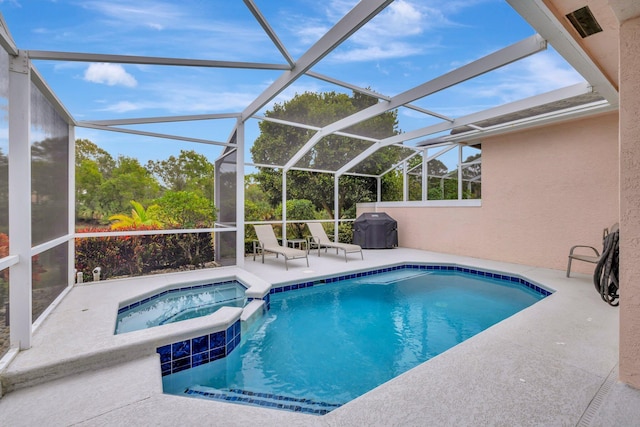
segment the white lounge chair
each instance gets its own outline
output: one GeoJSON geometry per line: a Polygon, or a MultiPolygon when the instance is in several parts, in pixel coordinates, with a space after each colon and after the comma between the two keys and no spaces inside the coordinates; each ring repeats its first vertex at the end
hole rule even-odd
{"type": "Polygon", "coordinates": [[[334,242],[329,239],[321,223],[306,223],[311,235],[308,239],[307,246],[307,250],[310,251],[313,246],[318,248],[318,254],[320,257],[320,249],[324,247],[326,252],[327,248],[335,248],[337,255],[339,250],[344,251],[345,258],[345,262],[348,262],[347,254],[350,253],[360,252],[362,260],[363,258],[363,254],[361,246],[354,244],[350,244],[334,242]]]}
{"type": "Polygon", "coordinates": [[[262,263],[264,263],[264,252],[270,252],[275,253],[277,258],[279,254],[284,256],[286,269],[288,270],[287,260],[305,257],[307,263],[307,267],[309,266],[308,257],[308,253],[304,250],[291,248],[280,245],[278,241],[271,225],[254,225],[258,241],[259,242],[254,242],[253,251],[253,259],[255,262],[256,251],[258,248],[262,256],[262,263]]]}

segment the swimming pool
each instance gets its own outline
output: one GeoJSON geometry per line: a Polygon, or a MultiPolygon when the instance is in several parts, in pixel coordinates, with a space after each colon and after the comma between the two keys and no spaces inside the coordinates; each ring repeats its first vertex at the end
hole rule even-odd
{"type": "Polygon", "coordinates": [[[237,280],[227,280],[213,283],[201,283],[183,284],[179,287],[166,290],[119,307],[116,322],[115,334],[119,334],[181,321],[213,313],[223,306],[242,307],[246,301],[245,293],[246,287],[237,280]]]}
{"type": "Polygon", "coordinates": [[[223,359],[164,376],[163,389],[167,393],[250,404],[322,415],[439,354],[541,299],[550,292],[521,278],[450,266],[418,266],[410,269],[403,266],[376,272],[367,272],[327,279],[324,284],[312,282],[276,287],[270,295],[270,311],[243,336],[240,345],[223,359]]]}

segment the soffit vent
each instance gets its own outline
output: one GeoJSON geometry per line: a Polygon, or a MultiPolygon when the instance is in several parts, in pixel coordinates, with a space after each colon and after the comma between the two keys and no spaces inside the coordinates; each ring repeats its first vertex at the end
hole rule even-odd
{"type": "Polygon", "coordinates": [[[579,34],[583,38],[602,31],[601,27],[596,20],[588,6],[586,6],[566,15],[567,18],[579,34]]]}

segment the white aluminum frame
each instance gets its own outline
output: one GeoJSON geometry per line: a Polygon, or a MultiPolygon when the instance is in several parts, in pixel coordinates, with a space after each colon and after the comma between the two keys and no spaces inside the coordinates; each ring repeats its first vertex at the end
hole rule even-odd
{"type": "Polygon", "coordinates": [[[10,289],[9,293],[10,303],[10,345],[21,350],[27,349],[31,347],[32,309],[32,274],[31,251],[31,152],[30,138],[31,116],[31,69],[29,60],[25,52],[20,51],[17,57],[10,57],[9,76],[9,156],[9,223],[10,255],[18,258],[19,262],[10,266],[10,289]]]}

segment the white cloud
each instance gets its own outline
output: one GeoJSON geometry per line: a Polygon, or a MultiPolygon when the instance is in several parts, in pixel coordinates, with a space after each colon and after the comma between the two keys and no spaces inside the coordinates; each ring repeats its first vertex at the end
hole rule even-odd
{"type": "Polygon", "coordinates": [[[406,57],[421,53],[421,48],[412,45],[408,43],[397,42],[395,43],[388,43],[384,45],[372,45],[360,47],[337,53],[332,56],[332,60],[342,61],[356,62],[387,59],[391,58],[406,57]]]}
{"type": "Polygon", "coordinates": [[[150,87],[148,96],[143,99],[134,102],[130,101],[121,101],[106,106],[97,110],[114,113],[126,113],[135,111],[156,110],[164,111],[171,114],[226,112],[239,112],[252,102],[262,89],[257,87],[255,93],[245,92],[227,92],[205,91],[198,87],[174,86],[168,84],[158,88],[150,87]]]}
{"type": "Polygon", "coordinates": [[[469,96],[476,98],[496,98],[502,103],[512,102],[521,99],[584,81],[582,77],[573,69],[552,52],[546,51],[529,57],[500,69],[489,81],[478,84],[473,84],[469,90],[469,96]]]}
{"type": "MultiPolygon", "coordinates": [[[[343,62],[354,62],[371,61],[398,58],[404,58],[419,54],[430,48],[439,46],[439,40],[436,36],[426,45],[423,39],[419,41],[415,38],[436,27],[453,25],[442,12],[439,7],[430,7],[420,2],[405,0],[397,0],[390,5],[378,16],[373,19],[351,37],[348,42],[331,56],[332,60],[343,62]]],[[[309,27],[305,27],[305,31],[309,31],[309,27]]]]}
{"type": "Polygon", "coordinates": [[[99,111],[104,111],[118,113],[124,113],[132,111],[140,110],[146,107],[141,104],[137,104],[127,101],[122,101],[115,104],[110,105],[104,108],[99,111]]]}
{"type": "Polygon", "coordinates": [[[118,64],[100,63],[93,63],[85,70],[84,77],[86,81],[114,86],[119,85],[129,87],[135,87],[137,83],[136,79],[131,74],[127,73],[123,66],[118,64]]]}
{"type": "Polygon", "coordinates": [[[107,1],[99,0],[85,1],[82,5],[84,8],[97,11],[114,21],[123,24],[138,26],[144,26],[160,30],[174,25],[173,23],[182,21],[184,14],[179,5],[168,2],[141,0],[134,2],[126,0],[111,0],[107,1]]]}

